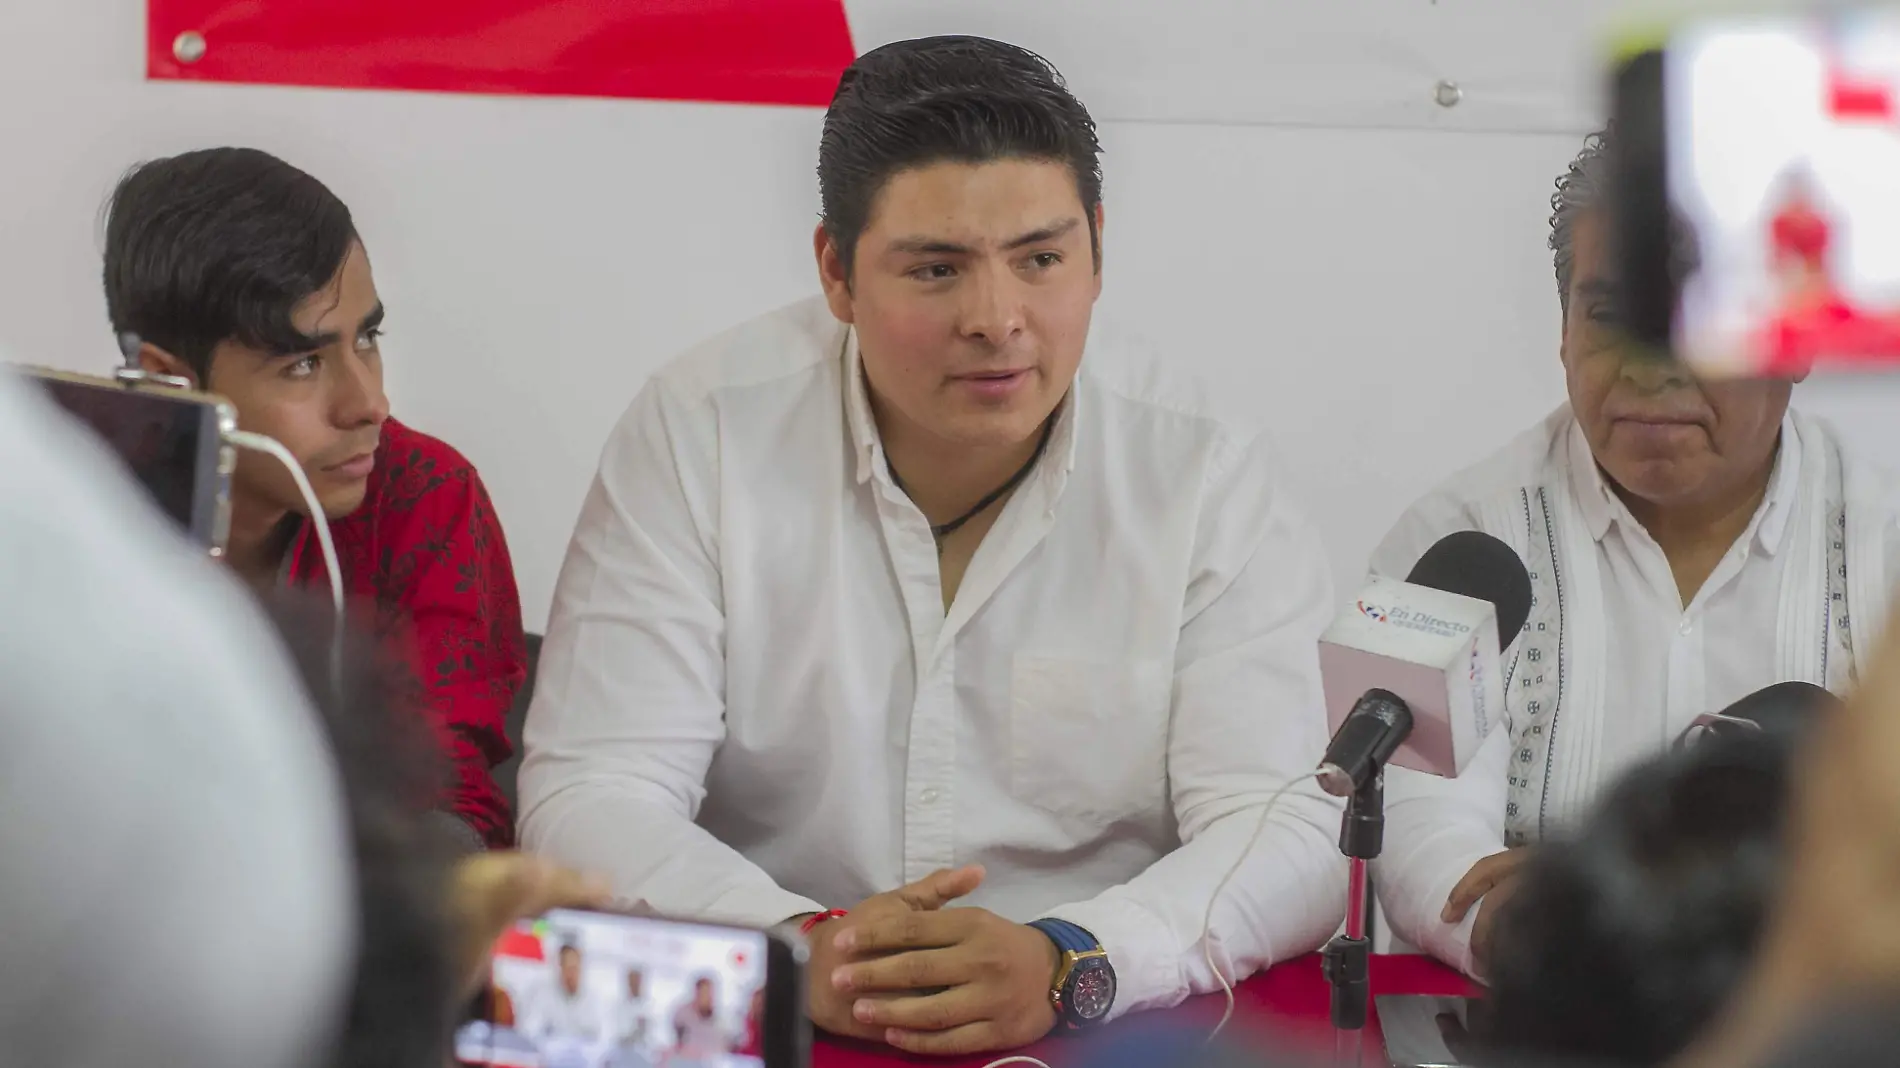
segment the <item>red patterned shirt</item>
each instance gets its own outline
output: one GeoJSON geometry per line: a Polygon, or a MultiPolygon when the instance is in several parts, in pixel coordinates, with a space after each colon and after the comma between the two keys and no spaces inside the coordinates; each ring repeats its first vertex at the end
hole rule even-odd
{"type": "MultiPolygon", "coordinates": [[[[401,652],[412,673],[399,688],[429,710],[455,770],[446,805],[492,847],[508,846],[513,838],[513,817],[489,770],[510,755],[504,718],[526,676],[526,652],[517,589],[507,546],[489,496],[472,465],[449,445],[388,419],[384,426],[365,500],[353,514],[330,525],[348,599],[373,605],[377,638],[401,652]]],[[[289,582],[299,587],[325,584],[323,558],[311,526],[305,523],[289,547],[289,582]]]]}

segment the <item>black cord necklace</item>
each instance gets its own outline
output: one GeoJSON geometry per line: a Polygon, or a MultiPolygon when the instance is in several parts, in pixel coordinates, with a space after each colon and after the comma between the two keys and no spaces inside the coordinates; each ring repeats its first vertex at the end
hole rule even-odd
{"type": "MultiPolygon", "coordinates": [[[[1025,463],[1005,482],[980,500],[972,507],[951,521],[930,528],[941,556],[944,540],[1019,486],[1033,469],[1043,454],[1052,435],[1055,419],[1053,415],[1045,421],[1035,450],[1025,463]]],[[[909,491],[886,454],[887,469],[894,484],[908,495],[909,491]]]]}

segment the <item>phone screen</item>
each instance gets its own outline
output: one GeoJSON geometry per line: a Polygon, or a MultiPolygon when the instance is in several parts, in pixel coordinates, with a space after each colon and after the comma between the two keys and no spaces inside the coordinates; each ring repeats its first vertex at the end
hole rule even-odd
{"type": "Polygon", "coordinates": [[[456,1034],[456,1057],[463,1064],[526,1068],[764,1068],[769,1038],[767,1014],[770,941],[765,932],[595,912],[556,910],[539,919],[516,925],[495,947],[486,1017],[463,1025],[456,1034]]]}
{"type": "Polygon", "coordinates": [[[1662,80],[1668,201],[1693,242],[1693,263],[1684,273],[1671,335],[1675,350],[1693,367],[1720,374],[1791,374],[1826,365],[1889,366],[1900,362],[1900,113],[1900,20],[1890,13],[1830,14],[1690,23],[1671,36],[1664,52],[1662,80]]]}
{"type": "Polygon", "coordinates": [[[201,461],[206,445],[205,436],[217,432],[207,417],[207,406],[184,398],[173,399],[148,391],[126,389],[109,383],[87,384],[56,378],[38,378],[56,403],[89,427],[117,454],[165,513],[175,519],[183,530],[192,531],[196,522],[200,479],[205,472],[201,461]]]}
{"type": "Polygon", "coordinates": [[[1475,1063],[1469,1031],[1471,1000],[1466,998],[1411,995],[1382,995],[1375,998],[1377,1018],[1388,1061],[1395,1068],[1454,1068],[1475,1063]]]}

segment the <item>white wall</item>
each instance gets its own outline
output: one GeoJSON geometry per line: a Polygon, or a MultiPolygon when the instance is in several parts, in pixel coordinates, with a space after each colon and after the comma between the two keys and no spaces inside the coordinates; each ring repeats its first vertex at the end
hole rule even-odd
{"type": "MultiPolygon", "coordinates": [[[[1545,412],[1560,396],[1557,307],[1544,240],[1548,193],[1594,111],[1578,31],[1601,2],[1480,2],[1242,0],[1124,6],[1177,16],[1148,35],[1104,33],[1069,0],[946,2],[851,0],[860,48],[900,35],[957,29],[1019,38],[1071,71],[1079,94],[1105,117],[1108,287],[1100,310],[1149,334],[1174,361],[1255,402],[1277,428],[1299,488],[1327,534],[1338,578],[1354,581],[1371,546],[1410,498],[1545,412]],[[1203,57],[1176,23],[1185,11],[1213,19],[1215,50],[1203,57]],[[1449,76],[1467,89],[1458,109],[1429,104],[1432,85],[1449,76]]],[[[0,4],[0,38],[13,46],[0,72],[0,344],[22,359],[98,371],[114,358],[98,283],[99,209],[116,176],[133,160],[216,143],[250,143],[319,174],[355,209],[391,314],[387,373],[400,417],[461,447],[487,478],[512,542],[529,627],[540,628],[569,530],[609,425],[653,368],[686,345],[742,317],[811,292],[818,112],[809,110],[145,83],[140,0],[13,0],[0,4]]],[[[1880,411],[1896,390],[1807,386],[1809,407],[1846,412],[1856,436],[1892,449],[1900,436],[1880,411]]]]}

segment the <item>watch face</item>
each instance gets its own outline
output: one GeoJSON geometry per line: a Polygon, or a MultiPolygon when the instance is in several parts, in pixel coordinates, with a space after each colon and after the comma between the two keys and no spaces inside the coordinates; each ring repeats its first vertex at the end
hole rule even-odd
{"type": "Polygon", "coordinates": [[[1113,1004],[1116,992],[1116,977],[1107,959],[1097,957],[1079,961],[1070,978],[1070,988],[1065,1001],[1078,1022],[1094,1022],[1106,1016],[1113,1004]]]}

